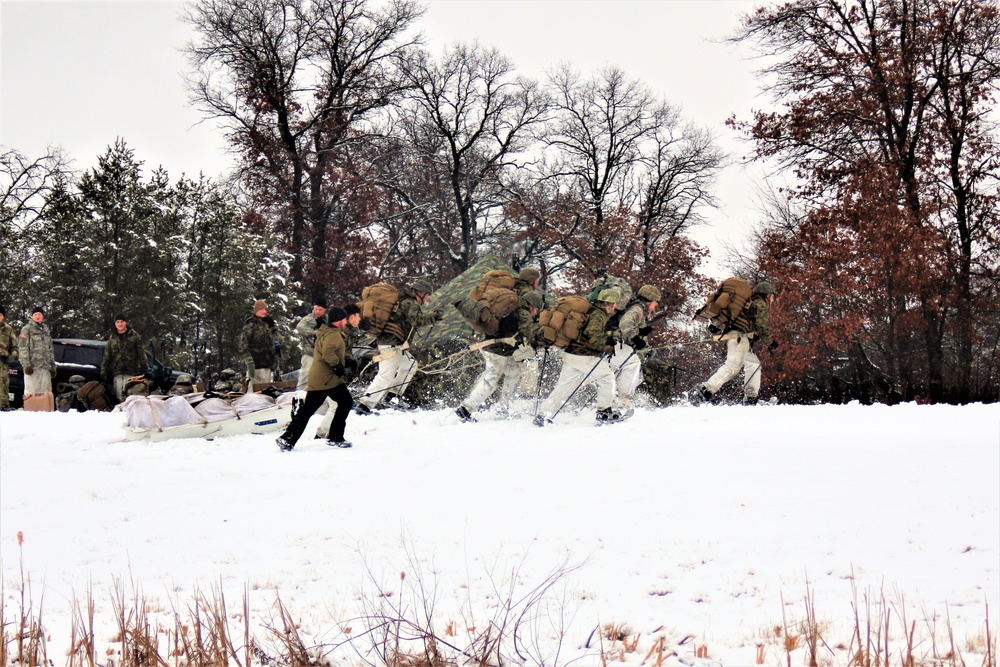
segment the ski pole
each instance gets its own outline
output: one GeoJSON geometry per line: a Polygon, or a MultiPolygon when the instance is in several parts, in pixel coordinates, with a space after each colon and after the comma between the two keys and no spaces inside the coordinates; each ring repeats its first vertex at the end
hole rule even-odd
{"type": "Polygon", "coordinates": [[[534,411],[535,415],[537,415],[540,403],[540,391],[541,389],[544,371],[546,366],[549,349],[547,346],[544,352],[542,361],[539,370],[539,374],[536,392],[536,401],[534,411]]]}
{"type": "Polygon", "coordinates": [[[583,385],[597,367],[604,359],[604,355],[602,354],[594,365],[583,378],[573,391],[571,392],[559,407],[548,420],[550,424],[562,409],[583,385]]]}

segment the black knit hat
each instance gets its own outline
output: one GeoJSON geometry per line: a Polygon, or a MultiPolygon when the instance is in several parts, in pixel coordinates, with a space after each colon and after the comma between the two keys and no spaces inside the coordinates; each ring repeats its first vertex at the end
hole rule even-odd
{"type": "Polygon", "coordinates": [[[361,313],[361,308],[355,303],[350,303],[345,306],[344,309],[348,316],[361,313]]]}
{"type": "Polygon", "coordinates": [[[328,301],[323,297],[319,297],[313,300],[313,306],[319,306],[325,309],[328,307],[328,301]]]}
{"type": "Polygon", "coordinates": [[[328,310],[327,314],[328,322],[332,324],[339,321],[347,319],[347,312],[342,308],[338,306],[334,306],[328,310]]]}
{"type": "Polygon", "coordinates": [[[35,307],[32,311],[32,316],[36,313],[40,313],[44,315],[44,310],[40,307],[35,307]]]}
{"type": "Polygon", "coordinates": [[[0,306],[0,315],[4,316],[4,317],[6,316],[6,312],[4,307],[2,306],[0,306]]]}
{"type": "Polygon", "coordinates": [[[120,321],[128,321],[127,317],[122,313],[119,313],[114,316],[114,320],[115,322],[120,321]]]}

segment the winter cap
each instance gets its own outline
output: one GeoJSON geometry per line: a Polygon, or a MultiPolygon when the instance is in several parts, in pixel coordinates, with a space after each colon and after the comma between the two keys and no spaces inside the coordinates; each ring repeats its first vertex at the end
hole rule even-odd
{"type": "Polygon", "coordinates": [[[322,307],[324,309],[328,307],[328,301],[323,297],[319,297],[313,300],[313,305],[322,307]]]}
{"type": "Polygon", "coordinates": [[[328,310],[327,315],[328,322],[332,324],[346,319],[348,315],[345,309],[338,306],[334,306],[328,310]]]}
{"type": "Polygon", "coordinates": [[[621,297],[620,293],[617,289],[609,288],[607,289],[603,289],[599,294],[597,300],[598,302],[615,304],[621,297]]]}
{"type": "Polygon", "coordinates": [[[764,281],[764,282],[759,283],[754,287],[753,292],[755,294],[777,294],[777,291],[775,287],[772,283],[764,281]]]}
{"type": "Polygon", "coordinates": [[[253,308],[253,312],[255,313],[263,309],[267,309],[267,305],[265,301],[261,299],[259,299],[254,302],[253,308]]]}
{"type": "Polygon", "coordinates": [[[541,275],[540,271],[537,269],[528,267],[521,270],[519,275],[519,279],[526,282],[532,282],[540,279],[541,275]]]}
{"type": "Polygon", "coordinates": [[[126,316],[121,313],[119,313],[114,316],[114,320],[115,322],[120,321],[128,321],[126,316]]]}
{"type": "Polygon", "coordinates": [[[361,308],[355,303],[350,303],[343,307],[348,316],[356,314],[361,314],[361,308]]]}
{"type": "Polygon", "coordinates": [[[661,297],[661,291],[656,287],[650,284],[646,284],[638,289],[637,295],[639,298],[648,302],[655,301],[660,301],[661,297]]]}
{"type": "Polygon", "coordinates": [[[417,279],[410,284],[410,290],[413,292],[419,292],[425,294],[430,294],[433,292],[433,288],[429,281],[422,279],[417,279]]]}
{"type": "Polygon", "coordinates": [[[32,310],[31,314],[33,315],[36,313],[42,313],[44,316],[44,310],[40,307],[36,307],[32,310]]]}
{"type": "Polygon", "coordinates": [[[533,290],[525,293],[522,298],[529,306],[539,309],[544,308],[544,298],[537,290],[533,290]]]}

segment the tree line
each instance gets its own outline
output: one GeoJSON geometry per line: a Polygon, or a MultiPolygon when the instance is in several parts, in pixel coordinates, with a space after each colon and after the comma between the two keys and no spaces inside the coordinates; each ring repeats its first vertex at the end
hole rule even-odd
{"type": "MultiPolygon", "coordinates": [[[[420,5],[408,0],[200,0],[187,4],[183,18],[194,28],[187,78],[192,101],[222,128],[239,162],[226,182],[183,178],[173,184],[161,169],[143,179],[140,160],[119,139],[93,168],[77,175],[57,152],[33,161],[12,150],[5,151],[1,258],[11,277],[0,284],[0,301],[16,308],[45,302],[59,333],[89,337],[108,330],[114,310],[127,308],[140,331],[156,332],[192,355],[197,342],[224,365],[233,361],[235,334],[253,297],[275,297],[271,307],[287,318],[309,298],[356,299],[365,284],[427,277],[439,286],[490,252],[514,266],[539,266],[549,287],[581,290],[606,273],[660,286],[670,327],[659,341],[693,334],[686,322],[710,282],[697,271],[705,252],[688,234],[716,202],[712,187],[728,160],[709,130],[684,119],[677,107],[613,65],[587,75],[560,65],[540,81],[524,77],[500,51],[474,43],[453,45],[434,55],[419,42],[420,5]]],[[[789,400],[996,400],[998,391],[998,148],[994,104],[998,78],[997,3],[930,0],[797,0],[748,14],[732,38],[764,53],[761,80],[778,108],[729,121],[785,181],[772,195],[752,247],[730,259],[734,272],[753,280],[767,276],[782,290],[774,320],[782,345],[768,364],[779,389],[789,400]]]]}

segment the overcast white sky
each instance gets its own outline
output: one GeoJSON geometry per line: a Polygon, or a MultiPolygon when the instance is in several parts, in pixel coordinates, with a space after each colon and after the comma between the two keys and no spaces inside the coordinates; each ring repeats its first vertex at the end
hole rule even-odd
{"type": "MultiPolygon", "coordinates": [[[[180,18],[181,2],[66,2],[0,1],[0,59],[0,144],[35,157],[51,145],[64,147],[79,168],[90,168],[116,137],[122,137],[148,167],[163,165],[175,179],[183,173],[217,175],[230,166],[221,134],[188,103],[181,76],[188,68],[180,50],[192,35],[180,18]]],[[[438,52],[447,42],[477,40],[508,55],[525,75],[541,77],[550,66],[566,61],[585,74],[611,63],[646,83],[653,91],[683,108],[684,116],[714,131],[721,146],[739,156],[747,150],[723,124],[731,113],[746,118],[752,108],[766,105],[759,97],[746,50],[715,42],[735,28],[740,15],[754,8],[754,0],[649,0],[644,2],[592,0],[430,0],[420,26],[431,49],[438,52]]],[[[755,217],[754,180],[760,180],[760,169],[727,168],[717,190],[724,207],[711,215],[711,224],[694,234],[719,259],[724,241],[738,243],[755,217]]],[[[711,274],[720,273],[714,261],[704,268],[711,274]]]]}

